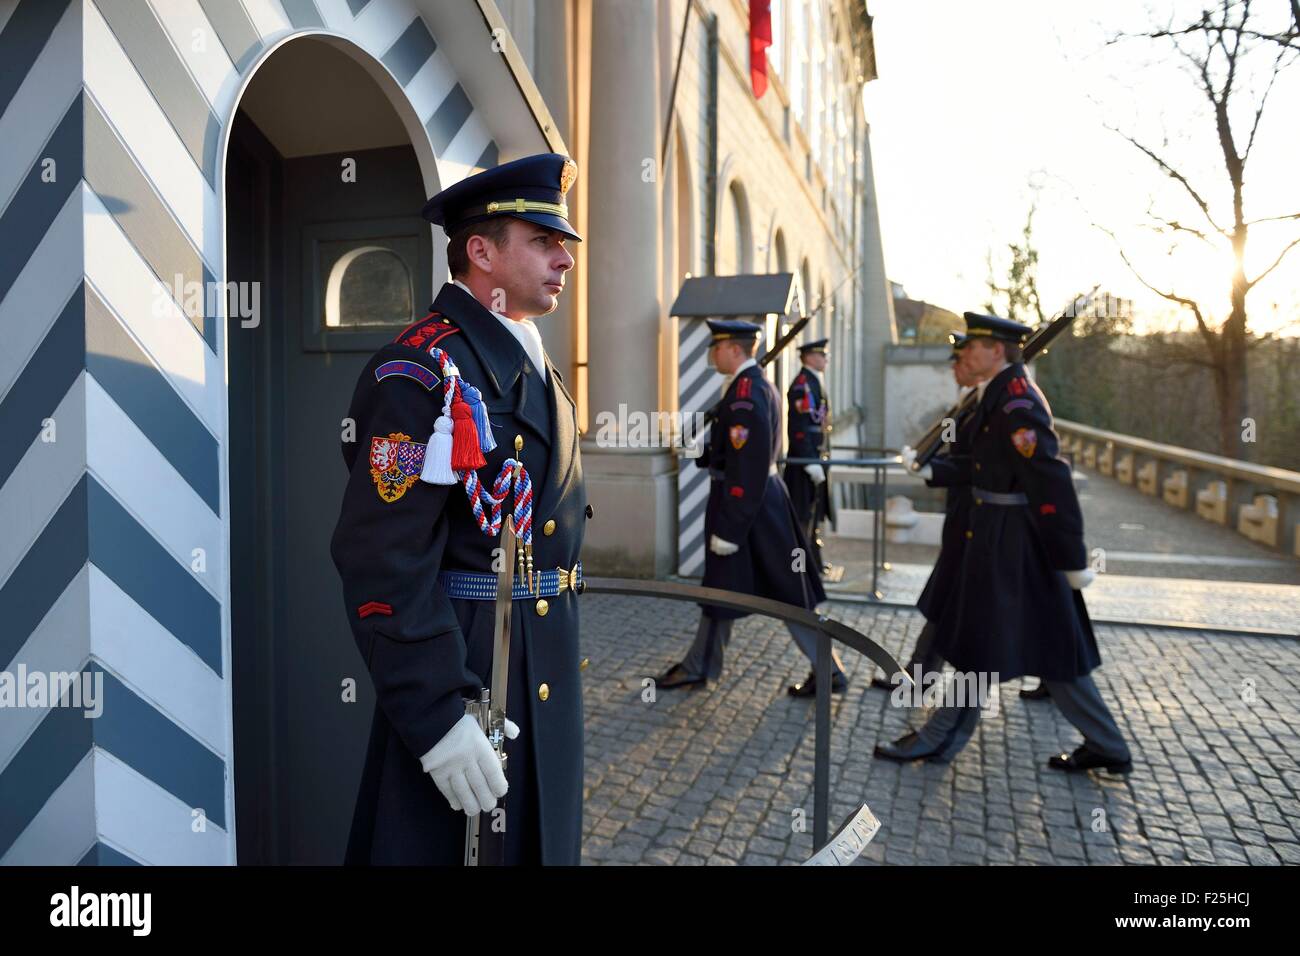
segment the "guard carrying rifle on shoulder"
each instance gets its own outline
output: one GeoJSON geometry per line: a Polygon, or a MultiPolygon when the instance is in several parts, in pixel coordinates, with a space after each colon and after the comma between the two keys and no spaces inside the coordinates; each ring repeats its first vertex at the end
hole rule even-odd
{"type": "MultiPolygon", "coordinates": [[[[745,320],[708,320],[711,337],[709,361],[725,378],[718,418],[712,423],[709,444],[695,464],[708,469],[711,479],[704,526],[707,545],[703,586],[760,596],[813,610],[825,597],[817,567],[810,561],[808,545],[775,462],[780,455],[779,396],[753,358],[762,328],[745,320]]],[[[695,639],[685,658],[655,678],[658,689],[701,685],[721,677],[724,650],[734,621],[745,612],[705,605],[695,639]]],[[[815,663],[817,634],[798,624],[788,624],[793,639],[808,659],[815,663]]],[[[848,684],[837,653],[832,660],[832,692],[842,692],[848,684]]],[[[792,696],[814,696],[816,688],[811,676],[787,689],[792,696]]]]}
{"type": "MultiPolygon", "coordinates": [[[[1022,364],[1021,345],[1030,329],[1022,324],[994,316],[966,313],[968,339],[959,359],[980,382],[970,428],[970,508],[956,596],[944,603],[932,650],[961,672],[996,674],[998,681],[1038,674],[1064,716],[1083,734],[1084,742],[1072,752],[1052,755],[1048,767],[1071,772],[1099,768],[1122,774],[1131,771],[1130,750],[1089,673],[1100,665],[1100,656],[1081,590],[1095,578],[1086,561],[1082,516],[1068,463],[1060,458],[1049,404],[1022,364]]],[[[962,706],[939,707],[924,727],[892,743],[877,746],[875,756],[895,760],[949,760],[973,732],[981,704],[969,701],[962,706]],[[954,729],[963,738],[956,742],[949,735],[954,729]]]]}
{"type": "MultiPolygon", "coordinates": [[[[822,377],[828,364],[827,339],[823,338],[800,345],[799,352],[802,367],[787,390],[787,457],[792,458],[820,458],[829,450],[831,418],[830,402],[822,377]]],[[[828,570],[822,555],[821,523],[830,512],[830,466],[818,463],[786,464],[783,476],[799,521],[812,549],[812,559],[822,574],[828,570]]]]}

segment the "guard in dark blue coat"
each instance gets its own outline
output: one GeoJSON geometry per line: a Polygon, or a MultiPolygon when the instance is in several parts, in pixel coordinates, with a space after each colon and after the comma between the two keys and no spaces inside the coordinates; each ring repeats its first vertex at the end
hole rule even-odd
{"type": "MultiPolygon", "coordinates": [[[[707,548],[703,586],[756,595],[813,610],[826,596],[786,489],[777,472],[776,461],[781,452],[778,394],[753,359],[762,327],[744,320],[710,320],[710,362],[726,377],[718,416],[711,426],[708,446],[696,463],[708,469],[712,480],[704,518],[707,548]]],[[[704,605],[695,641],[685,658],[655,679],[660,690],[697,685],[720,678],[724,651],[734,619],[745,616],[744,612],[704,605]]],[[[789,623],[788,628],[801,651],[815,664],[817,634],[812,630],[789,623]]],[[[848,684],[837,654],[832,661],[832,692],[842,692],[848,684]]],[[[787,690],[796,697],[816,694],[812,675],[787,690]]]]}
{"type": "Polygon", "coordinates": [[[343,583],[345,610],[377,692],[377,705],[346,858],[356,864],[458,864],[464,861],[467,814],[482,813],[483,858],[515,863],[578,864],[580,853],[583,782],[583,721],[577,597],[583,587],[579,554],[587,518],[574,401],[547,355],[531,318],[552,312],[574,260],[564,243],[580,238],[567,223],[564,197],[577,171],[566,157],[550,154],[519,159],[466,179],[430,199],[423,216],[449,233],[448,260],[454,282],[443,285],[428,314],[375,354],[360,377],[349,409],[358,440],[342,445],[350,476],[331,550],[343,583]],[[487,738],[464,704],[491,683],[499,528],[508,513],[528,554],[516,571],[507,702],[507,770],[504,774],[487,738]]]}
{"type": "MultiPolygon", "coordinates": [[[[822,379],[827,363],[827,338],[822,338],[799,346],[802,367],[787,391],[787,457],[792,458],[819,458],[829,451],[830,431],[830,404],[822,379]]],[[[801,528],[809,541],[816,566],[824,572],[826,568],[822,555],[821,522],[830,513],[829,466],[821,464],[786,464],[783,476],[801,528]]]]}
{"type": "MultiPolygon", "coordinates": [[[[945,514],[941,535],[941,550],[916,606],[926,619],[906,668],[918,685],[927,677],[938,674],[944,661],[933,652],[934,636],[946,602],[955,595],[962,562],[968,513],[970,508],[970,431],[974,405],[959,413],[953,427],[952,440],[916,473],[931,487],[946,488],[945,514]]],[[[967,339],[961,332],[950,333],[952,373],[964,399],[967,390],[979,384],[958,360],[967,339]]],[[[889,676],[873,678],[872,687],[891,689],[895,686],[889,676]]],[[[900,450],[905,463],[910,469],[916,453],[909,445],[900,450]]]]}
{"type": "MultiPolygon", "coordinates": [[[[998,317],[966,313],[968,342],[960,359],[981,382],[970,433],[971,501],[958,594],[944,606],[933,649],[960,672],[990,674],[990,682],[1038,674],[1061,711],[1083,735],[1084,743],[1071,753],[1052,755],[1047,764],[1054,769],[1073,771],[1101,768],[1124,774],[1131,769],[1131,753],[1089,673],[1100,664],[1100,656],[1081,591],[1094,577],[1087,567],[1082,516],[1068,463],[1060,458],[1049,405],[1021,362],[1020,345],[1029,328],[998,317]]],[[[898,760],[951,757],[936,751],[932,741],[978,711],[979,703],[938,708],[923,730],[877,748],[875,755],[898,760]]]]}

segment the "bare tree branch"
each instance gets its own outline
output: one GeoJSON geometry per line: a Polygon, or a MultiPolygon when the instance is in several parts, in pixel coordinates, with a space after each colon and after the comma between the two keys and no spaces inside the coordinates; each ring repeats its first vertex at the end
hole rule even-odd
{"type": "Polygon", "coordinates": [[[1185,232],[1193,235],[1212,247],[1216,248],[1213,239],[1204,232],[1184,224],[1176,220],[1167,220],[1154,211],[1153,205],[1149,205],[1145,215],[1161,224],[1164,228],[1153,226],[1146,227],[1160,233],[1170,230],[1176,232],[1185,232]]]}
{"type": "Polygon", "coordinates": [[[1094,222],[1094,226],[1108,235],[1114,242],[1121,259],[1137,279],[1150,290],[1165,299],[1189,309],[1195,317],[1199,331],[1211,349],[1215,348],[1218,334],[1208,326],[1203,315],[1200,305],[1194,300],[1158,288],[1149,282],[1136,268],[1128,257],[1114,232],[1094,222]]]}
{"type": "Polygon", "coordinates": [[[1253,279],[1246,283],[1247,292],[1269,274],[1279,265],[1290,250],[1300,244],[1300,236],[1288,243],[1279,254],[1273,263],[1253,279]]]}
{"type": "Polygon", "coordinates": [[[1248,226],[1253,226],[1262,223],[1278,221],[1282,221],[1300,219],[1300,212],[1292,214],[1261,218],[1244,224],[1248,226]]]}
{"type": "Polygon", "coordinates": [[[1243,167],[1249,158],[1266,103],[1280,72],[1281,61],[1287,50],[1283,49],[1278,55],[1274,62],[1269,81],[1259,101],[1252,124],[1246,148],[1242,156],[1243,167]]]}
{"type": "MultiPolygon", "coordinates": [[[[1226,230],[1211,215],[1207,201],[1169,161],[1131,136],[1120,134],[1186,190],[1216,233],[1230,243],[1235,261],[1230,292],[1231,312],[1212,330],[1198,302],[1152,284],[1136,268],[1114,234],[1100,226],[1115,242],[1122,261],[1142,285],[1163,299],[1191,312],[1196,322],[1196,335],[1175,336],[1178,352],[1200,337],[1204,360],[1191,363],[1204,365],[1213,372],[1221,454],[1241,454],[1235,423],[1246,411],[1250,399],[1246,350],[1257,346],[1248,327],[1247,293],[1282,264],[1289,252],[1300,244],[1300,236],[1282,248],[1276,259],[1250,282],[1243,273],[1251,225],[1300,220],[1300,213],[1266,217],[1248,222],[1244,214],[1245,170],[1279,73],[1300,59],[1300,0],[1278,5],[1269,0],[1270,10],[1289,7],[1291,24],[1270,33],[1263,29],[1252,0],[1205,0],[1197,21],[1177,23],[1172,12],[1163,29],[1151,29],[1144,37],[1171,45],[1176,64],[1210,105],[1231,196],[1232,219],[1226,230]],[[1260,49],[1273,50],[1274,56],[1263,53],[1263,64],[1273,67],[1268,77],[1257,83],[1253,80],[1254,54],[1260,49]],[[1245,137],[1244,150],[1236,146],[1240,137],[1245,137]]],[[[1165,236],[1185,232],[1215,245],[1205,233],[1176,219],[1162,218],[1148,209],[1146,226],[1165,236]]]]}
{"type": "Polygon", "coordinates": [[[1220,95],[1220,101],[1225,108],[1233,90],[1242,39],[1240,29],[1244,28],[1249,18],[1250,12],[1250,0],[1245,0],[1241,21],[1233,31],[1235,43],[1230,53],[1224,38],[1224,33],[1228,28],[1229,0],[1224,0],[1223,7],[1224,18],[1218,33],[1217,44],[1224,54],[1228,62],[1228,73],[1220,95]]]}
{"type": "Polygon", "coordinates": [[[1214,229],[1227,239],[1228,233],[1221,227],[1215,221],[1206,202],[1186,178],[1152,150],[1141,143],[1133,137],[1115,127],[1107,125],[1107,129],[1118,134],[1150,159],[1170,178],[1181,184],[1193,199],[1202,212],[1206,219],[1214,229]]]}
{"type": "MultiPolygon", "coordinates": [[[[1283,48],[1283,52],[1300,52],[1300,0],[1289,0],[1293,20],[1290,30],[1277,33],[1267,33],[1246,27],[1244,21],[1232,31],[1244,38],[1276,44],[1283,48]]],[[[1167,39],[1173,41],[1180,37],[1199,34],[1207,34],[1211,31],[1221,31],[1226,27],[1224,23],[1216,24],[1211,22],[1209,11],[1203,11],[1201,19],[1184,27],[1178,28],[1169,27],[1144,33],[1120,34],[1109,40],[1107,45],[1112,45],[1124,39],[1167,39]]]]}

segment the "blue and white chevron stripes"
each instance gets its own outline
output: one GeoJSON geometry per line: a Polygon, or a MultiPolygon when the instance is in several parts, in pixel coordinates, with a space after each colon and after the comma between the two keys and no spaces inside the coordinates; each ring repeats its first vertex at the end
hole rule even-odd
{"type": "MultiPolygon", "coordinates": [[[[225,335],[220,314],[188,315],[171,291],[177,275],[206,289],[222,281],[225,235],[221,200],[226,129],[251,76],[279,46],[301,35],[324,34],[347,44],[406,119],[431,192],[497,161],[498,146],[466,89],[476,89],[438,44],[436,0],[0,0],[0,413],[0,673],[84,673],[103,683],[103,714],[92,721],[73,708],[0,707],[0,864],[226,864],[235,862],[228,569],[225,335]]],[[[521,102],[501,106],[512,122],[527,107],[521,102]]]]}
{"type": "MultiPolygon", "coordinates": [[[[710,335],[705,320],[696,318],[679,318],[678,405],[684,415],[705,412],[717,402],[722,379],[707,363],[710,335]]],[[[684,577],[698,577],[703,575],[705,557],[704,518],[710,484],[707,471],[696,466],[693,460],[684,458],[680,462],[678,477],[678,574],[684,577]]]]}

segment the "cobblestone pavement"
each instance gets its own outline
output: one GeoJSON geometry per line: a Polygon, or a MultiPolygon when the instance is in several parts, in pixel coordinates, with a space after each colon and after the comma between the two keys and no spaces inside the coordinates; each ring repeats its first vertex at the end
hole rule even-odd
{"type": "MultiPolygon", "coordinates": [[[[844,656],[852,680],[848,693],[832,699],[831,820],[838,821],[865,801],[883,824],[860,864],[1300,863],[1300,641],[1102,625],[1098,634],[1105,663],[1094,675],[1134,751],[1135,770],[1127,777],[1061,774],[1043,766],[1048,754],[1077,745],[1078,735],[1049,701],[1021,701],[1014,681],[1003,687],[998,716],[985,718],[968,746],[951,765],[893,764],[869,756],[876,741],[896,738],[922,715],[890,704],[890,694],[867,687],[873,664],[851,651],[844,656]]],[[[803,861],[812,853],[813,710],[811,701],[788,698],[784,687],[809,669],[782,625],[750,617],[735,626],[722,681],[708,689],[661,692],[653,703],[643,700],[642,680],[681,656],[694,633],[698,610],[683,603],[590,594],[583,599],[583,652],[592,661],[584,674],[587,737],[584,863],[785,864],[803,861]]],[[[922,622],[914,611],[831,602],[827,612],[879,640],[901,660],[910,649],[922,622]]]]}

